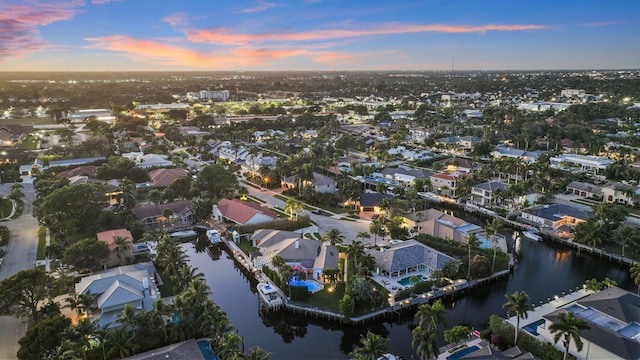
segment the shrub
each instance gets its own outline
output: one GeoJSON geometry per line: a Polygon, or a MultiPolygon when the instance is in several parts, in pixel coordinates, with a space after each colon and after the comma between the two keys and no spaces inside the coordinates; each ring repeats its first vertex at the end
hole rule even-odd
{"type": "Polygon", "coordinates": [[[346,317],[350,317],[354,314],[355,306],[355,302],[348,293],[345,293],[345,294],[339,303],[339,309],[342,314],[346,317]]]}
{"type": "MultiPolygon", "coordinates": [[[[524,351],[530,352],[537,358],[553,360],[559,360],[563,359],[563,352],[553,347],[552,344],[540,341],[525,331],[521,330],[520,329],[518,339],[518,346],[524,351]]],[[[489,321],[489,326],[493,334],[491,337],[491,341],[504,350],[505,349],[513,344],[514,336],[514,327],[505,320],[496,315],[491,315],[489,321]]]]}

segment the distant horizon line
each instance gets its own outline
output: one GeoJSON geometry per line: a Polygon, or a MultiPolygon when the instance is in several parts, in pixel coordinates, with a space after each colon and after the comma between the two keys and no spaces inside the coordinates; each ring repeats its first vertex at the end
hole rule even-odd
{"type": "Polygon", "coordinates": [[[576,72],[599,71],[640,71],[640,68],[604,68],[574,69],[568,68],[562,69],[474,69],[460,70],[444,69],[424,70],[410,69],[402,70],[332,70],[0,70],[0,74],[11,73],[121,73],[126,72],[149,73],[166,73],[171,72],[194,73],[225,73],[244,72],[265,73],[288,72],[322,72],[329,73],[352,72],[436,72],[451,73],[480,72],[496,72],[500,71],[521,72],[539,72],[544,71],[555,72],[578,71],[576,72]]]}

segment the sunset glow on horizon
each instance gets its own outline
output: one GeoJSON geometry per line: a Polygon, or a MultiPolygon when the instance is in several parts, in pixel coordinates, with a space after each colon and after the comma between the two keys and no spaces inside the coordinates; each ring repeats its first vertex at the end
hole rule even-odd
{"type": "Polygon", "coordinates": [[[597,1],[566,2],[538,1],[534,3],[514,1],[425,1],[403,2],[318,0],[278,1],[205,2],[188,0],[180,2],[158,2],[147,0],[73,0],[53,1],[10,0],[0,5],[0,71],[141,71],[190,70],[205,71],[234,70],[449,70],[455,57],[455,70],[626,69],[640,67],[640,28],[637,16],[640,2],[624,1],[605,7],[597,1]]]}

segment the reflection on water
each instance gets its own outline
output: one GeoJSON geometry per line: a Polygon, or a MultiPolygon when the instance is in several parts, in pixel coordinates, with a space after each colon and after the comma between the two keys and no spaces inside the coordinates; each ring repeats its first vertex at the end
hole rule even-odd
{"type": "MultiPolygon", "coordinates": [[[[272,353],[274,359],[298,359],[302,357],[310,359],[346,359],[363,334],[370,330],[389,339],[390,351],[407,359],[418,357],[411,347],[411,331],[418,324],[413,312],[404,312],[393,322],[381,322],[355,327],[306,318],[280,311],[263,313],[259,309],[254,280],[249,280],[226,252],[217,247],[207,250],[208,240],[204,237],[194,244],[182,244],[190,258],[190,264],[206,275],[207,284],[212,288],[211,298],[226,312],[233,325],[244,338],[246,350],[257,345],[272,353]]],[[[513,274],[507,279],[490,284],[463,297],[448,297],[442,300],[450,310],[449,321],[451,325],[463,324],[478,329],[485,328],[491,313],[506,317],[505,294],[523,290],[528,293],[532,303],[537,305],[541,302],[581,287],[587,279],[595,278],[601,280],[608,278],[616,281],[620,287],[633,291],[637,290],[628,274],[628,269],[586,254],[578,254],[573,250],[554,243],[533,241],[523,238],[520,242],[520,255],[513,274]]],[[[505,229],[502,233],[506,238],[510,249],[515,248],[514,231],[505,229]]],[[[465,220],[484,226],[484,220],[473,220],[466,216],[465,220]]]]}

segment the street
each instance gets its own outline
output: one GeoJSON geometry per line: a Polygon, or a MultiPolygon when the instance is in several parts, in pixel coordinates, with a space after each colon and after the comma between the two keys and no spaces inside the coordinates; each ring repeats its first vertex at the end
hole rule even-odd
{"type": "MultiPolygon", "coordinates": [[[[10,276],[22,270],[35,267],[39,225],[37,221],[32,215],[32,204],[35,198],[33,185],[29,183],[23,183],[24,188],[23,191],[25,195],[23,199],[25,204],[22,216],[2,223],[10,229],[11,237],[9,243],[5,249],[6,253],[0,270],[0,280],[10,276]]],[[[27,328],[27,323],[26,319],[20,319],[12,317],[2,316],[0,319],[0,359],[4,360],[17,359],[16,354],[19,348],[18,341],[24,334],[27,328]]],[[[11,184],[0,184],[0,193],[4,196],[8,196],[11,188],[11,184]]]]}
{"type": "MultiPolygon", "coordinates": [[[[332,228],[338,229],[344,236],[344,243],[349,244],[354,240],[358,240],[357,235],[360,232],[368,232],[370,221],[353,219],[347,220],[339,220],[344,216],[329,216],[314,214],[309,210],[305,210],[305,215],[309,215],[313,223],[317,225],[319,234],[322,234],[332,228]]],[[[268,203],[270,208],[277,207],[284,210],[285,205],[283,201],[273,196],[278,193],[269,190],[265,191],[250,186],[246,186],[251,196],[262,200],[268,203]]],[[[323,213],[327,213],[324,209],[323,213]]],[[[367,239],[364,241],[368,243],[367,239]]]]}

